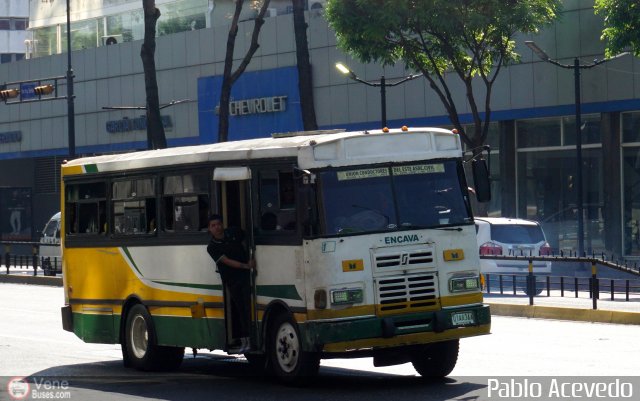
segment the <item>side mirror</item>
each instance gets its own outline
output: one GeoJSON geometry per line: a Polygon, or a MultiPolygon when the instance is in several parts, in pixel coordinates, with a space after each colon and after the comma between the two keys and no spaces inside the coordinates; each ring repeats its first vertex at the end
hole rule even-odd
{"type": "Polygon", "coordinates": [[[473,159],[472,162],[472,171],[476,195],[478,202],[487,202],[491,200],[491,194],[490,177],[489,172],[486,161],[483,159],[473,159]]]}

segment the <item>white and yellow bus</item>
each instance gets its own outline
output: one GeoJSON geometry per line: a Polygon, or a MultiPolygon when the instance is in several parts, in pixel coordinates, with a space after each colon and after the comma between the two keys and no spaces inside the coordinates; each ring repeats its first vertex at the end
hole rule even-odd
{"type": "MultiPolygon", "coordinates": [[[[351,132],[326,131],[274,136],[270,138],[81,158],[63,164],[62,214],[65,305],[62,309],[63,327],[86,342],[121,344],[125,365],[145,370],[178,368],[186,348],[224,350],[233,354],[230,320],[221,279],[207,250],[207,218],[212,213],[222,214],[226,225],[244,229],[246,244],[257,260],[257,274],[253,282],[251,351],[244,353],[250,363],[267,368],[285,381],[317,373],[320,358],[373,357],[376,367],[411,362],[422,376],[447,376],[456,364],[460,338],[485,334],[490,332],[490,312],[481,295],[477,243],[459,135],[442,128],[404,128],[395,130],[351,132]]],[[[482,164],[475,179],[479,199],[487,186],[486,165],[482,164]]]]}

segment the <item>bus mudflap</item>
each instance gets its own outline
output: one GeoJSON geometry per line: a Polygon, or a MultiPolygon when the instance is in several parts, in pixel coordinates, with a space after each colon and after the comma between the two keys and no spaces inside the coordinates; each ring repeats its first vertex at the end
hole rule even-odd
{"type": "Polygon", "coordinates": [[[62,326],[65,331],[73,332],[73,319],[72,310],[70,305],[68,305],[61,308],[62,326]]]}

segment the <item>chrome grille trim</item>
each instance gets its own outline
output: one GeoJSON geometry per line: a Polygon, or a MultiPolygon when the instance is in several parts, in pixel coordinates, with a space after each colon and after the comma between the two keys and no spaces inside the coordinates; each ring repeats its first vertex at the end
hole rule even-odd
{"type": "Polygon", "coordinates": [[[375,269],[380,272],[389,271],[396,269],[419,268],[435,268],[435,256],[433,247],[425,248],[409,250],[403,252],[385,253],[374,253],[373,258],[375,269]]]}

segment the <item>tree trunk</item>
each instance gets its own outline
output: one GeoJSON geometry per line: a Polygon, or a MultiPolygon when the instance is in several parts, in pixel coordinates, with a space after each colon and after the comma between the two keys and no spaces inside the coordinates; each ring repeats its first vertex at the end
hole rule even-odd
{"type": "Polygon", "coordinates": [[[238,30],[238,23],[244,0],[236,0],[236,5],[227,40],[227,44],[219,107],[218,142],[225,142],[228,140],[229,120],[229,106],[232,86],[246,69],[253,56],[259,47],[258,39],[261,28],[264,23],[264,17],[271,0],[264,0],[254,21],[254,26],[252,34],[250,46],[242,61],[236,70],[232,74],[234,49],[238,30]]]}
{"type": "Polygon", "coordinates": [[[154,56],[156,47],[155,34],[156,22],[160,16],[160,12],[155,6],[155,0],[143,0],[145,32],[140,54],[143,65],[145,80],[146,102],[147,134],[148,149],[158,149],[167,147],[165,133],[160,116],[159,97],[154,56]]]}
{"type": "Polygon", "coordinates": [[[308,25],[305,20],[304,11],[304,0],[292,0],[293,11],[294,31],[296,43],[296,51],[298,74],[298,83],[301,106],[302,118],[304,130],[314,130],[318,129],[316,118],[313,94],[312,73],[308,47],[307,32],[308,25]]]}

